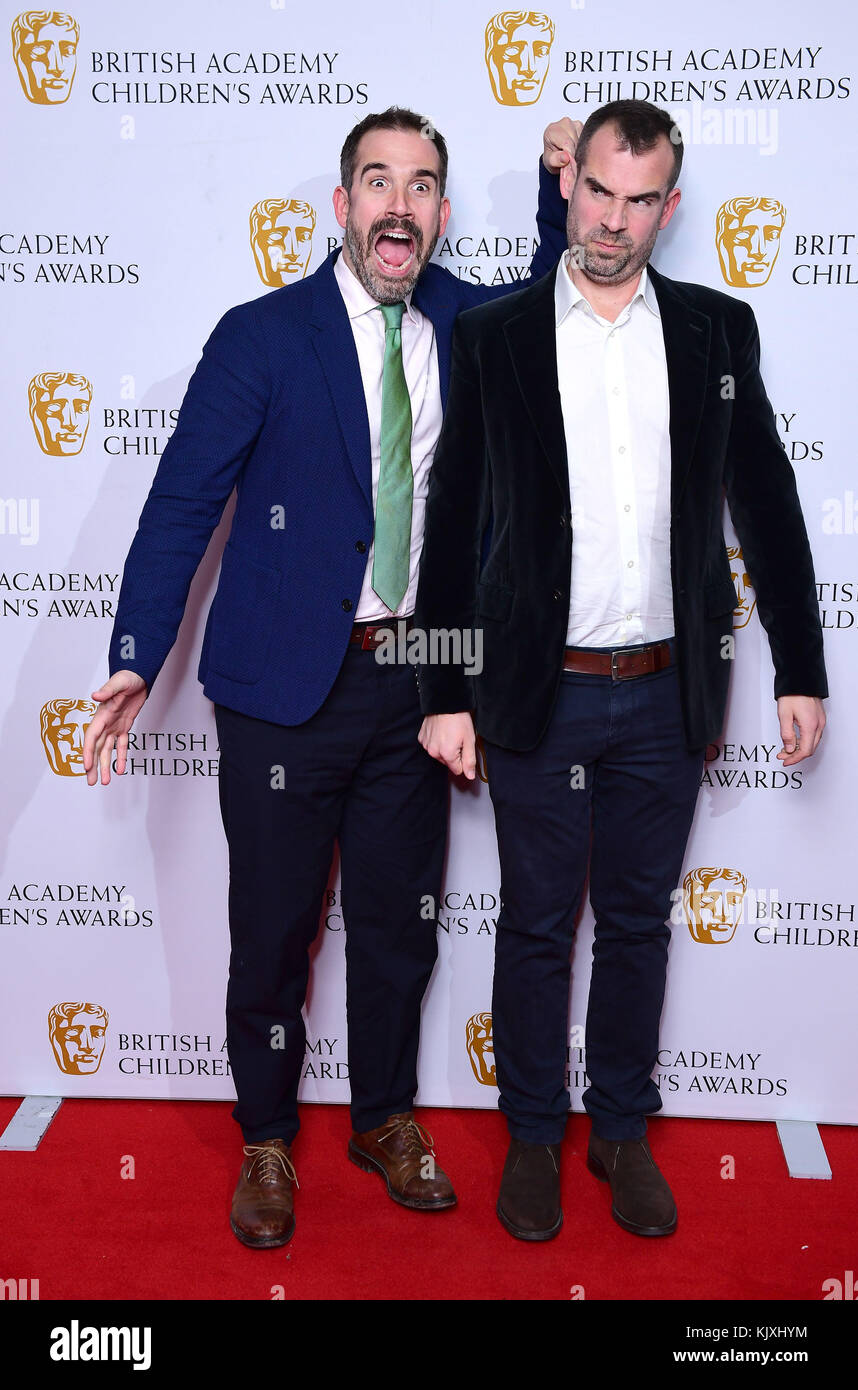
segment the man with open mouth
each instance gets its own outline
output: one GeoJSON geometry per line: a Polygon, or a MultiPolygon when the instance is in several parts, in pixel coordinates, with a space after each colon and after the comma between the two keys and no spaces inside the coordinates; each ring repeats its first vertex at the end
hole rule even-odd
{"type": "MultiPolygon", "coordinates": [[[[305,1059],[304,1005],[313,942],[336,841],[341,862],[352,1132],[347,1155],[360,1168],[381,1177],[392,1200],[417,1211],[440,1211],[456,1205],[454,1187],[435,1159],[432,1139],[413,1117],[421,1003],[437,954],[437,919],[446,836],[447,774],[417,743],[421,709],[412,665],[376,661],[376,647],[413,614],[428,480],[448,386],[453,323],[460,310],[520,287],[471,285],[429,261],[448,220],[446,143],[426,119],[400,107],[361,120],[345,140],[333,206],[345,239],[314,274],[230,311],[215,328],[188,388],[174,435],[164,451],[126,563],[109,656],[110,680],[92,696],[102,705],[88,727],[84,756],[90,786],[125,769],[129,731],[175,640],[193,576],[234,487],[237,505],[203,644],[198,676],[216,709],[220,798],[230,860],[229,918],[232,946],[227,997],[227,1043],[245,1149],[229,1220],[236,1238],[254,1249],[284,1245],[295,1231],[293,1145],[298,1131],[297,1093],[305,1059]]],[[[576,126],[566,118],[545,130],[537,221],[541,242],[530,269],[532,277],[551,271],[565,245],[566,206],[555,175],[575,151],[576,126]]]]}

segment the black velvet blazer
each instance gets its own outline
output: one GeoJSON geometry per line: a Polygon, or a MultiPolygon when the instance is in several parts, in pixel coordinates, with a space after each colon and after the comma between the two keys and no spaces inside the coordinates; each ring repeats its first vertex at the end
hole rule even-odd
{"type": "MultiPolygon", "coordinates": [[[[444,423],[430,478],[424,546],[415,620],[422,629],[482,629],[483,669],[471,675],[461,663],[425,664],[418,673],[423,713],[474,711],[477,732],[508,749],[534,748],[547,727],[558,690],[568,617],[572,541],[567,456],[557,374],[553,271],[531,286],[499,301],[462,313],[454,331],[451,381],[444,423]]],[[[647,267],[661,312],[669,385],[671,464],[671,566],[678,671],[687,746],[695,749],[717,739],[723,721],[732,661],[722,656],[722,637],[730,633],[737,603],[722,528],[724,492],[771,649],[775,675],[773,695],[828,695],[812,559],[791,466],[779,439],[759,370],[759,337],[753,312],[744,302],[702,286],[670,280],[647,267]]]]}

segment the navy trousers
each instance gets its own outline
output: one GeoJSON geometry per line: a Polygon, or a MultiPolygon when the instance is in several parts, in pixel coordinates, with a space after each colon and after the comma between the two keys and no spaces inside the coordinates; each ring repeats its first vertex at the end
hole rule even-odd
{"type": "Polygon", "coordinates": [[[247,1143],[280,1136],[290,1144],[298,1130],[297,1092],[305,1051],[304,1004],[309,972],[308,950],[317,933],[335,842],[339,841],[347,980],[346,997],[352,1126],[360,1133],[381,1126],[389,1115],[411,1109],[415,1092],[421,1001],[437,955],[437,918],[446,835],[447,773],[416,741],[422,718],[413,666],[377,664],[374,652],[349,647],[335,685],[320,710],[305,724],[290,727],[258,720],[217,704],[215,708],[220,749],[219,800],[229,848],[229,915],[231,947],[227,1001],[227,1048],[238,1099],[233,1112],[247,1143]]]}
{"type": "Polygon", "coordinates": [[[684,744],[676,667],[628,680],[564,672],[549,729],[534,751],[516,752],[486,743],[486,766],[497,826],[503,903],[497,930],[492,1013],[499,1102],[513,1137],[536,1143],[557,1143],[563,1136],[570,1101],[565,1081],[569,1032],[570,950],[588,875],[596,931],[586,1025],[586,1067],[589,1084],[582,1098],[596,1134],[609,1141],[641,1137],[646,1131],[646,1114],[661,1108],[660,1094],[650,1076],[656,1064],[667,964],[671,894],[679,878],[702,773],[703,751],[689,753],[684,744]]]}

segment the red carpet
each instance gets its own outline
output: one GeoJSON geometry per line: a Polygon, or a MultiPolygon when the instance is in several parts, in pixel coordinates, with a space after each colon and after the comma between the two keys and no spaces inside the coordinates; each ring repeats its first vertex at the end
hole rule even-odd
{"type": "MultiPolygon", "coordinates": [[[[417,1115],[435,1137],[438,1158],[455,1182],[460,1205],[447,1213],[419,1214],[397,1207],[387,1196],[381,1179],[363,1173],[347,1160],[348,1112],[344,1106],[304,1106],[295,1159],[301,1187],[296,1200],[297,1231],[287,1247],[258,1253],[241,1247],[229,1229],[227,1215],[241,1157],[240,1137],[227,1104],[66,1100],[35,1154],[0,1152],[0,1278],[39,1278],[41,1300],[132,1299],[265,1300],[282,1284],[286,1299],[569,1300],[572,1286],[582,1286],[586,1300],[822,1300],[824,1281],[858,1270],[857,1131],[843,1126],[820,1129],[834,1174],[831,1182],[789,1179],[774,1125],[656,1118],[649,1127],[653,1151],[676,1194],[680,1226],[672,1237],[647,1240],[624,1233],[609,1216],[609,1189],[590,1175],[584,1163],[589,1121],[571,1116],[564,1151],[563,1187],[564,1229],[554,1241],[536,1245],[511,1239],[493,1213],[505,1151],[505,1123],[496,1112],[424,1110],[417,1115]],[[735,1178],[721,1178],[723,1156],[734,1156],[735,1178]],[[135,1177],[121,1177],[131,1156],[135,1177]]],[[[19,1101],[1,1098],[0,1129],[11,1119],[19,1101]]]]}

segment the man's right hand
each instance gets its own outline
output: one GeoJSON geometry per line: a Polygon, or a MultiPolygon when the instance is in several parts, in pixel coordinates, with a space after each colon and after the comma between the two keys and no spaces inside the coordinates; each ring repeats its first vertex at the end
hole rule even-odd
{"type": "Polygon", "coordinates": [[[465,775],[470,781],[476,777],[476,766],[475,732],[471,713],[465,713],[429,715],[424,719],[418,738],[421,745],[431,756],[445,764],[454,775],[465,775]]]}
{"type": "Polygon", "coordinates": [[[148,694],[146,683],[136,672],[125,669],[116,672],[100,689],[92,692],[92,699],[102,704],[87,727],[83,748],[83,758],[88,784],[95,785],[100,767],[102,785],[109,784],[111,758],[114,746],[117,754],[117,774],[122,775],[125,770],[129,731],[148,694]]]}

